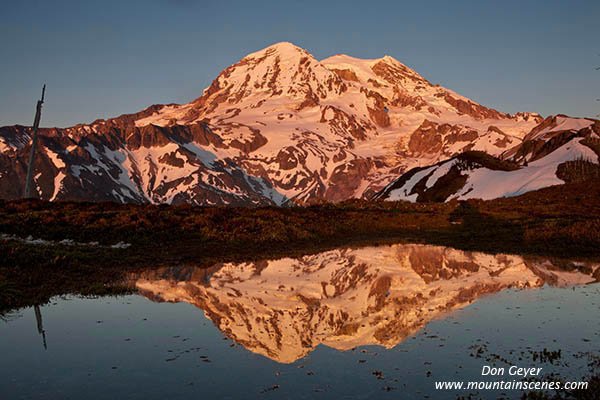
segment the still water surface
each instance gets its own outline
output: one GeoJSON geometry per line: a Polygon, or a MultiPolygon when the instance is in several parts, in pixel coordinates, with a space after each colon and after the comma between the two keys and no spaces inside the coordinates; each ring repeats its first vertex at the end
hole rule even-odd
{"type": "MultiPolygon", "coordinates": [[[[594,282],[598,263],[553,262],[510,255],[492,255],[427,245],[395,245],[354,249],[339,249],[305,257],[236,264],[222,264],[206,269],[185,266],[153,269],[127,276],[127,283],[138,288],[139,294],[113,298],[84,299],[74,297],[54,298],[50,304],[13,313],[7,322],[0,322],[0,392],[5,399],[84,398],[88,399],[281,398],[300,399],[449,398],[470,393],[435,391],[435,380],[496,380],[481,376],[482,365],[543,367],[543,374],[557,372],[566,380],[578,380],[587,372],[588,355],[600,355],[600,285],[594,282]],[[533,356],[535,352],[561,350],[561,359],[541,362],[533,356]]],[[[482,398],[519,398],[520,391],[480,392],[482,398]]]]}

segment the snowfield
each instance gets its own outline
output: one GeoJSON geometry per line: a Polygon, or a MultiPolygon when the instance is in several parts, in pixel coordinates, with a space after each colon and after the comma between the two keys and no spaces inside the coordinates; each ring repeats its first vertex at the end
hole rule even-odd
{"type": "MultiPolygon", "coordinates": [[[[51,200],[72,199],[146,203],[188,203],[204,205],[284,205],[372,197],[413,167],[437,164],[468,150],[479,150],[495,156],[504,156],[519,149],[524,140],[550,138],[558,131],[579,131],[596,127],[594,120],[558,116],[545,120],[537,114],[523,112],[511,115],[482,106],[451,90],[433,84],[409,67],[389,56],[364,60],[345,55],[336,55],[319,61],[305,50],[283,41],[248,55],[224,70],[198,98],[186,104],[154,105],[140,112],[63,129],[42,130],[39,157],[46,161],[38,182],[41,198],[51,200]]],[[[461,193],[460,197],[477,196],[490,197],[520,192],[558,182],[550,172],[550,166],[525,169],[514,175],[472,172],[469,193],[461,193]]],[[[23,127],[0,127],[0,165],[10,166],[0,177],[0,196],[8,198],[20,197],[21,169],[13,167],[26,161],[27,130],[23,127]]],[[[441,170],[428,179],[427,187],[446,173],[441,170]]],[[[394,193],[393,198],[415,198],[401,191],[394,193]]]]}

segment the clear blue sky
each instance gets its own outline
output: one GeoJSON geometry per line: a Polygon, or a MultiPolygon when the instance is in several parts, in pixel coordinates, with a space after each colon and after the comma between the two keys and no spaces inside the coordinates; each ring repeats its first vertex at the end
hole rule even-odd
{"type": "Polygon", "coordinates": [[[411,67],[431,81],[456,91],[482,104],[505,112],[530,111],[546,115],[560,113],[576,116],[596,116],[600,111],[600,72],[594,69],[600,65],[600,1],[526,1],[357,1],[265,1],[123,0],[119,1],[45,0],[1,0],[0,5],[0,125],[32,124],[35,103],[44,82],[49,86],[41,125],[62,127],[138,111],[154,103],[185,103],[199,96],[223,68],[236,62],[247,54],[279,41],[289,41],[306,49],[318,59],[341,53],[363,58],[375,58],[390,55],[411,67]]]}

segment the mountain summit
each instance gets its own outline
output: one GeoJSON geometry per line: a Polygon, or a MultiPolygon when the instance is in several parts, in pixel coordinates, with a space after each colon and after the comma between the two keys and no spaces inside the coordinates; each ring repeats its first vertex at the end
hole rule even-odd
{"type": "MultiPolygon", "coordinates": [[[[149,203],[190,203],[202,205],[257,205],[332,201],[373,196],[411,168],[442,162],[468,150],[479,150],[495,156],[523,147],[525,137],[538,138],[531,132],[553,133],[538,126],[545,121],[540,115],[529,113],[506,114],[480,105],[448,89],[433,84],[410,68],[389,56],[368,60],[338,55],[319,61],[305,50],[285,41],[250,54],[223,70],[201,96],[187,104],[154,105],[140,112],[63,129],[42,129],[37,157],[35,181],[41,197],[48,200],[73,199],[149,203]]],[[[21,198],[29,144],[29,130],[21,126],[0,127],[0,198],[21,198]]]]}

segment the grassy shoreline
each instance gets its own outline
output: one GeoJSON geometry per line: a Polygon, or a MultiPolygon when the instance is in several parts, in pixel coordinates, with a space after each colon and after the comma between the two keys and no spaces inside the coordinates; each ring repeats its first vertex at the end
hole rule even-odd
{"type": "Polygon", "coordinates": [[[307,254],[344,246],[348,247],[399,242],[419,242],[453,247],[464,250],[579,259],[600,259],[600,180],[547,188],[517,197],[487,201],[471,200],[464,202],[426,203],[349,201],[341,203],[292,208],[241,208],[152,205],[127,205],[110,203],[60,202],[53,203],[34,200],[0,201],[0,234],[11,235],[0,241],[0,311],[45,302],[53,295],[68,293],[93,294],[111,294],[105,285],[119,280],[123,273],[150,266],[185,264],[207,266],[219,262],[255,260],[307,254]],[[29,238],[52,241],[52,245],[34,245],[15,238],[29,238]],[[57,243],[65,239],[82,243],[99,242],[93,246],[76,246],[57,243]],[[130,244],[129,248],[110,248],[120,242],[130,244]]]}

